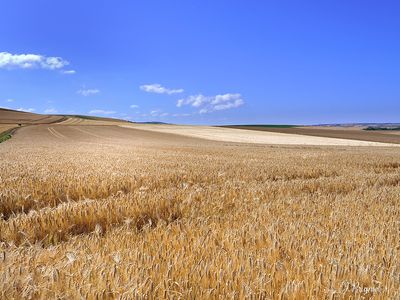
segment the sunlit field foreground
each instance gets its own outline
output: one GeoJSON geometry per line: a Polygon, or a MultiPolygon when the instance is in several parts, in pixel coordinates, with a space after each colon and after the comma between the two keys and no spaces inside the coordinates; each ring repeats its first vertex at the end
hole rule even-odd
{"type": "Polygon", "coordinates": [[[186,299],[214,298],[229,299],[327,299],[368,297],[381,299],[400,298],[400,151],[398,147],[373,147],[270,145],[219,142],[115,126],[77,126],[59,125],[39,125],[22,128],[10,139],[0,145],[0,298],[85,299],[179,298],[186,299]]]}

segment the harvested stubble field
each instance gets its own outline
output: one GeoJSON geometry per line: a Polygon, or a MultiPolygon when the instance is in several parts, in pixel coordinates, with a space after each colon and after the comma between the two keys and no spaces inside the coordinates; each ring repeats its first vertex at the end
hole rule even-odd
{"type": "MultiPolygon", "coordinates": [[[[285,133],[265,130],[244,130],[240,128],[217,127],[184,125],[174,125],[156,124],[152,125],[134,124],[119,124],[119,126],[126,128],[131,128],[164,133],[169,133],[186,136],[210,140],[241,143],[260,144],[291,145],[307,145],[330,146],[381,146],[400,147],[396,142],[400,143],[399,137],[394,137],[394,141],[390,140],[385,142],[365,139],[353,139],[336,137],[332,137],[328,134],[319,136],[315,136],[299,133],[299,134],[287,132],[285,133]]],[[[297,128],[287,128],[292,130],[297,128]]],[[[326,130],[324,132],[331,132],[326,130]]]]}
{"type": "Polygon", "coordinates": [[[0,298],[82,298],[153,298],[233,298],[289,299],[356,298],[400,298],[400,272],[400,150],[395,147],[280,146],[209,141],[182,136],[113,126],[94,126],[38,125],[20,128],[12,139],[0,144],[0,242],[0,298]]]}
{"type": "Polygon", "coordinates": [[[127,121],[108,118],[104,118],[86,117],[85,118],[79,117],[67,117],[65,121],[60,122],[60,124],[65,125],[118,125],[129,124],[127,121]]]}
{"type": "Polygon", "coordinates": [[[247,130],[261,131],[290,134],[296,134],[309,136],[337,138],[341,139],[354,140],[388,143],[400,144],[400,131],[366,131],[359,127],[339,127],[333,126],[329,127],[319,126],[295,127],[278,127],[258,126],[254,125],[248,126],[232,125],[234,126],[223,126],[226,128],[231,128],[247,130]]]}
{"type": "Polygon", "coordinates": [[[0,143],[3,142],[11,137],[11,136],[10,132],[14,131],[14,128],[18,127],[18,124],[11,125],[13,124],[8,125],[0,124],[0,143]]]}
{"type": "Polygon", "coordinates": [[[15,125],[22,124],[49,124],[59,122],[67,118],[62,116],[52,115],[44,115],[26,112],[0,108],[0,125],[7,124],[15,125]]]}
{"type": "Polygon", "coordinates": [[[10,124],[4,125],[6,124],[0,124],[0,134],[4,132],[8,131],[13,128],[18,127],[18,124],[10,124]]]}

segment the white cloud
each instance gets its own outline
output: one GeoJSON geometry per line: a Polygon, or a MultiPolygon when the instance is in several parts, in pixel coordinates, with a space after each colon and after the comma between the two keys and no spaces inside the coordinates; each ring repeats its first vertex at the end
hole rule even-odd
{"type": "Polygon", "coordinates": [[[42,66],[46,68],[53,69],[60,69],[69,64],[68,62],[59,57],[48,57],[46,58],[42,58],[45,60],[42,62],[42,66]]]}
{"type": "Polygon", "coordinates": [[[226,94],[220,95],[216,95],[212,101],[211,100],[211,104],[215,105],[218,104],[226,102],[229,102],[233,100],[240,99],[241,97],[241,95],[237,93],[235,94],[228,93],[226,94]]]}
{"type": "Polygon", "coordinates": [[[139,108],[139,106],[134,104],[130,105],[130,108],[135,109],[135,108],[139,108]]]}
{"type": "Polygon", "coordinates": [[[18,110],[16,111],[29,112],[33,112],[36,110],[33,108],[19,108],[15,110],[18,110]]]}
{"type": "Polygon", "coordinates": [[[244,104],[244,102],[240,94],[226,94],[224,95],[217,95],[213,102],[211,103],[214,105],[213,109],[216,110],[224,110],[234,108],[236,108],[244,104]]]}
{"type": "Polygon", "coordinates": [[[94,95],[100,93],[100,90],[96,89],[81,89],[77,91],[77,93],[83,96],[87,96],[94,95]]]}
{"type": "Polygon", "coordinates": [[[116,114],[116,111],[106,110],[96,109],[94,109],[89,111],[89,114],[94,114],[109,115],[116,114]]]}
{"type": "Polygon", "coordinates": [[[199,107],[208,102],[212,99],[211,97],[207,97],[200,94],[196,95],[192,95],[184,99],[179,99],[177,102],[177,107],[181,107],[185,105],[190,105],[194,107],[199,107]]]}
{"type": "Polygon", "coordinates": [[[242,98],[241,94],[235,93],[228,93],[214,96],[204,96],[200,94],[190,96],[186,98],[178,100],[176,106],[181,107],[185,105],[189,105],[193,107],[200,108],[199,112],[200,114],[209,113],[215,111],[225,110],[227,109],[236,108],[244,104],[244,100],[242,98]]]}
{"type": "Polygon", "coordinates": [[[162,85],[155,83],[155,84],[140,85],[140,89],[146,92],[162,94],[173,94],[185,92],[184,91],[183,89],[170,89],[162,86],[162,85]]]}
{"type": "Polygon", "coordinates": [[[47,57],[42,55],[34,54],[14,54],[7,52],[0,52],[0,68],[20,68],[24,69],[37,68],[49,69],[51,70],[60,69],[69,64],[69,62],[65,60],[60,57],[47,57]]]}
{"type": "Polygon", "coordinates": [[[62,70],[61,72],[62,74],[73,75],[71,74],[76,74],[76,71],[74,70],[62,70]]]}
{"type": "Polygon", "coordinates": [[[13,99],[7,99],[4,101],[10,103],[16,101],[13,99]]]}
{"type": "Polygon", "coordinates": [[[53,108],[49,108],[43,111],[45,112],[43,113],[48,114],[55,114],[59,112],[55,109],[53,108]]]}

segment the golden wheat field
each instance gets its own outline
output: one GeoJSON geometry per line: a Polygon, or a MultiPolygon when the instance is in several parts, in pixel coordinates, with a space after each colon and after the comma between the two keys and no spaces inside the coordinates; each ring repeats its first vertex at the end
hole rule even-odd
{"type": "Polygon", "coordinates": [[[204,140],[185,136],[114,126],[72,125],[37,125],[20,128],[12,138],[0,145],[0,299],[316,299],[400,298],[400,151],[398,147],[318,146],[251,144],[204,140]]]}

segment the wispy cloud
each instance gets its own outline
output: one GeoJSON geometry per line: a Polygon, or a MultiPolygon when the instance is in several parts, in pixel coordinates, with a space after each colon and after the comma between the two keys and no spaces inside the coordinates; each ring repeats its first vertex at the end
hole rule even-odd
{"type": "Polygon", "coordinates": [[[7,52],[0,52],[0,68],[6,68],[10,69],[17,68],[27,69],[38,68],[48,69],[52,70],[61,69],[69,64],[69,62],[60,57],[48,57],[43,55],[35,54],[14,54],[7,52]]]}
{"type": "Polygon", "coordinates": [[[167,112],[163,112],[163,111],[159,109],[154,109],[156,110],[153,110],[148,113],[141,114],[142,117],[165,117],[171,115],[167,112]]]}
{"type": "Polygon", "coordinates": [[[134,108],[139,108],[139,105],[133,104],[129,106],[131,107],[129,108],[136,109],[134,108]]]}
{"type": "Polygon", "coordinates": [[[192,116],[192,114],[188,113],[176,113],[171,115],[174,117],[185,117],[192,116]]]}
{"type": "Polygon", "coordinates": [[[47,114],[55,114],[59,112],[54,108],[48,108],[44,110],[44,113],[47,114]]]}
{"type": "Polygon", "coordinates": [[[180,88],[181,89],[170,89],[162,86],[162,85],[156,83],[152,84],[141,85],[140,88],[140,89],[146,92],[152,93],[165,94],[175,94],[184,92],[184,90],[180,88]]]}
{"type": "Polygon", "coordinates": [[[71,74],[76,74],[76,71],[74,70],[62,70],[61,72],[62,74],[73,75],[71,74]]]}
{"type": "Polygon", "coordinates": [[[77,91],[77,93],[83,96],[87,96],[94,95],[100,93],[100,90],[96,89],[81,89],[77,91]]]}
{"type": "Polygon", "coordinates": [[[168,114],[170,113],[163,112],[160,110],[153,110],[150,112],[150,116],[157,117],[162,117],[170,115],[168,114]]]}
{"type": "Polygon", "coordinates": [[[16,101],[13,99],[6,99],[5,102],[10,103],[16,101]]]}
{"type": "Polygon", "coordinates": [[[96,109],[92,109],[94,110],[91,110],[87,113],[92,114],[109,115],[110,115],[116,114],[116,111],[108,110],[96,109]]]}
{"type": "Polygon", "coordinates": [[[190,106],[200,108],[198,112],[201,114],[208,113],[215,111],[225,110],[239,107],[243,105],[244,101],[242,98],[241,94],[235,93],[229,93],[225,94],[211,96],[205,96],[201,94],[189,96],[189,97],[178,100],[176,106],[179,107],[185,106],[190,106]]]}
{"type": "Polygon", "coordinates": [[[29,112],[33,112],[36,110],[33,108],[19,108],[15,110],[18,110],[16,111],[29,112]]]}

